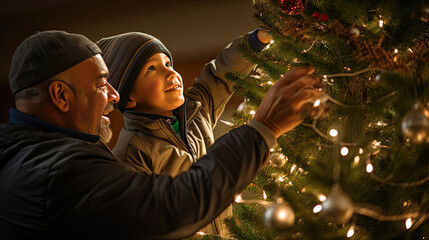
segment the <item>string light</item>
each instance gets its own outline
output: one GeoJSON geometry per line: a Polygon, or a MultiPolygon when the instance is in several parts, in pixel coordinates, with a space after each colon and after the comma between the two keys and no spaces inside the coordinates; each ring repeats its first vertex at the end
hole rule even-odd
{"type": "Polygon", "coordinates": [[[313,105],[314,107],[318,107],[320,104],[320,99],[317,99],[313,105]]]}
{"type": "Polygon", "coordinates": [[[242,202],[243,201],[242,196],[242,194],[240,193],[238,194],[236,194],[235,198],[235,202],[242,202]]]}
{"type": "Polygon", "coordinates": [[[296,168],[296,164],[293,164],[291,167],[290,173],[292,174],[292,173],[295,169],[296,168]]]}
{"type": "Polygon", "coordinates": [[[264,190],[263,192],[263,199],[266,200],[267,198],[266,192],[264,190]]]}
{"type": "Polygon", "coordinates": [[[384,24],[384,21],[380,19],[378,22],[379,22],[379,27],[382,28],[384,24]]]}
{"type": "Polygon", "coordinates": [[[335,129],[331,129],[330,131],[329,129],[329,135],[333,137],[339,136],[338,135],[338,131],[335,129]]]}
{"type": "Polygon", "coordinates": [[[412,225],[412,221],[411,218],[407,218],[405,222],[406,229],[410,229],[412,225]]]}
{"type": "Polygon", "coordinates": [[[355,156],[354,160],[354,164],[355,166],[359,164],[360,161],[360,157],[359,156],[355,156]]]}
{"type": "Polygon", "coordinates": [[[253,116],[256,114],[256,111],[254,110],[252,110],[248,113],[253,116]]]}
{"type": "Polygon", "coordinates": [[[347,237],[349,238],[353,236],[355,232],[355,225],[353,224],[349,229],[347,233],[347,237]]]}
{"type": "Polygon", "coordinates": [[[348,155],[349,151],[350,150],[346,147],[342,147],[344,148],[341,148],[340,152],[342,156],[344,156],[348,155]]]}
{"type": "Polygon", "coordinates": [[[363,149],[361,148],[359,148],[359,154],[363,154],[363,149]]]}
{"type": "Polygon", "coordinates": [[[196,233],[196,234],[201,235],[205,235],[205,233],[201,231],[197,232],[196,233]]]}
{"type": "Polygon", "coordinates": [[[397,53],[399,52],[398,49],[394,49],[394,53],[398,54],[397,53]]]}
{"type": "Polygon", "coordinates": [[[320,205],[316,205],[313,209],[313,213],[317,213],[321,211],[322,209],[322,205],[318,204],[320,205]]]}
{"type": "Polygon", "coordinates": [[[373,170],[373,165],[371,163],[367,163],[366,167],[366,171],[367,173],[371,173],[373,170]]]}
{"type": "Polygon", "coordinates": [[[319,194],[318,197],[319,201],[324,202],[326,200],[326,196],[322,194],[319,194]]]}
{"type": "Polygon", "coordinates": [[[277,179],[279,180],[277,181],[284,182],[285,178],[284,180],[284,176],[281,176],[277,179]]]}

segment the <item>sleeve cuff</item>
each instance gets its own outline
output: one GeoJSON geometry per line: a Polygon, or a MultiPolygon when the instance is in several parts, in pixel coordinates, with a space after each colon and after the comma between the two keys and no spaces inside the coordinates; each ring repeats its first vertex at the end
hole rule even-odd
{"type": "Polygon", "coordinates": [[[277,141],[274,135],[270,129],[264,124],[255,120],[250,120],[247,125],[253,128],[261,134],[265,141],[268,147],[271,148],[277,145],[277,141]]]}
{"type": "Polygon", "coordinates": [[[249,44],[252,48],[253,49],[258,52],[263,50],[268,44],[269,43],[265,44],[261,42],[257,39],[257,33],[259,29],[256,29],[249,35],[248,40],[249,44]]]}

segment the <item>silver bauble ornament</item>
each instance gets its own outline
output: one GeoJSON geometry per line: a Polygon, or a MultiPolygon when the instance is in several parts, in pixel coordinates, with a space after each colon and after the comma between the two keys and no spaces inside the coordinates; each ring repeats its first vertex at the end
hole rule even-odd
{"type": "Polygon", "coordinates": [[[338,224],[342,224],[348,221],[352,217],[353,213],[353,208],[354,208],[352,199],[346,194],[342,190],[340,186],[337,184],[333,186],[329,196],[327,198],[322,204],[322,214],[327,220],[338,224]]]}
{"type": "Polygon", "coordinates": [[[421,8],[421,14],[420,16],[421,20],[428,23],[429,21],[429,4],[423,4],[421,8]]]}
{"type": "Polygon", "coordinates": [[[280,153],[272,153],[270,156],[270,162],[273,167],[275,167],[279,168],[283,167],[288,159],[284,154],[280,153]]]}
{"type": "Polygon", "coordinates": [[[353,38],[358,38],[360,35],[360,30],[358,28],[354,27],[350,29],[350,33],[353,38]]]}
{"type": "Polygon", "coordinates": [[[242,103],[238,106],[237,111],[243,112],[247,114],[254,115],[256,114],[256,107],[252,106],[246,98],[242,103]]]}
{"type": "Polygon", "coordinates": [[[295,222],[295,214],[292,208],[281,198],[277,198],[269,208],[265,211],[264,216],[264,221],[266,226],[272,229],[279,231],[283,231],[293,226],[295,222]]]}
{"type": "Polygon", "coordinates": [[[406,114],[402,120],[401,125],[402,133],[414,143],[421,143],[426,140],[428,136],[429,128],[429,119],[426,113],[428,112],[420,108],[418,104],[416,103],[413,108],[406,114]]]}

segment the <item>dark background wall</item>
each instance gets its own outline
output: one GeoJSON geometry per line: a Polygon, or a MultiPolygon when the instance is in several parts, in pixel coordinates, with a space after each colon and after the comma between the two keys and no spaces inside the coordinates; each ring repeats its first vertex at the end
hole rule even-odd
{"type": "MultiPolygon", "coordinates": [[[[199,75],[202,67],[206,62],[215,57],[217,52],[238,36],[253,30],[257,27],[252,17],[253,11],[251,0],[102,0],[12,0],[0,2],[0,24],[2,31],[0,39],[0,96],[1,100],[0,113],[0,123],[8,121],[8,109],[14,106],[13,97],[8,86],[8,75],[11,59],[14,51],[21,41],[37,31],[56,29],[85,35],[94,42],[101,38],[126,32],[135,31],[148,33],[157,37],[168,47],[174,58],[175,68],[183,77],[185,87],[189,87],[193,79],[199,75]]],[[[122,127],[122,118],[117,111],[111,114],[114,137],[110,145],[114,146],[118,132],[122,127]]],[[[237,98],[233,98],[228,105],[222,119],[228,120],[231,112],[242,101],[237,98]]],[[[226,129],[225,124],[219,123],[215,132],[217,137],[224,133],[226,129]]]]}

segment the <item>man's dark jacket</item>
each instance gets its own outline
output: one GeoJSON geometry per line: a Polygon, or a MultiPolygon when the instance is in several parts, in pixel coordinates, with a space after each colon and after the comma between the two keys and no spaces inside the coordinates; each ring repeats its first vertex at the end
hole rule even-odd
{"type": "Polygon", "coordinates": [[[265,160],[268,153],[268,148],[263,138],[254,128],[247,126],[234,130],[217,141],[210,149],[208,154],[191,167],[190,171],[181,174],[174,178],[166,175],[149,175],[135,171],[118,161],[106,146],[96,136],[79,133],[57,127],[39,120],[40,124],[15,125],[10,123],[0,125],[0,239],[173,239],[187,237],[208,223],[232,202],[234,193],[240,192],[249,183],[265,160]]]}

